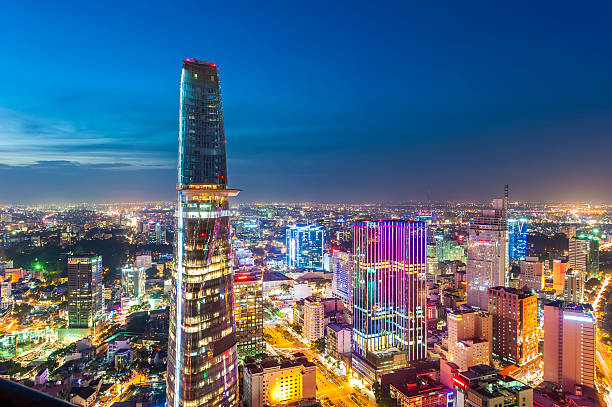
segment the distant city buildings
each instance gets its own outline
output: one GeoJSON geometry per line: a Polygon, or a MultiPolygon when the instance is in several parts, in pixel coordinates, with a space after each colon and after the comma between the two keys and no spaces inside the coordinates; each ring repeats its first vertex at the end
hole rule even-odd
{"type": "Polygon", "coordinates": [[[286,242],[287,254],[286,252],[287,265],[290,269],[299,268],[304,268],[323,269],[323,256],[325,244],[325,230],[322,226],[310,225],[292,225],[287,228],[286,233],[286,242]]]}
{"type": "Polygon", "coordinates": [[[596,369],[595,364],[596,340],[596,325],[591,306],[587,304],[568,304],[561,301],[556,301],[544,306],[544,380],[556,384],[565,392],[575,394],[580,392],[582,385],[594,390],[596,369]]]}
{"type": "Polygon", "coordinates": [[[241,359],[247,356],[253,356],[265,352],[266,346],[263,336],[263,272],[259,271],[253,271],[239,272],[234,274],[234,302],[236,330],[237,348],[238,355],[241,359]]]}
{"type": "Polygon", "coordinates": [[[507,250],[506,200],[496,199],[493,202],[493,209],[484,210],[469,224],[468,247],[466,274],[467,291],[467,305],[484,310],[488,309],[488,288],[505,285],[506,268],[508,263],[507,250]]]}
{"type": "Polygon", "coordinates": [[[537,319],[537,295],[524,292],[520,290],[504,287],[489,288],[489,311],[492,321],[492,333],[491,348],[493,357],[501,361],[510,362],[520,367],[538,356],[537,319]]]}
{"type": "Polygon", "coordinates": [[[129,267],[121,270],[122,294],[131,298],[138,300],[143,298],[145,294],[145,289],[146,275],[144,267],[129,267]]]}
{"type": "Polygon", "coordinates": [[[413,361],[425,358],[427,349],[426,308],[426,223],[417,221],[387,220],[376,221],[358,220],[353,224],[353,369],[369,383],[377,381],[380,374],[398,368],[405,367],[408,361],[413,361]]]}
{"type": "Polygon", "coordinates": [[[87,256],[74,256],[68,258],[67,272],[68,274],[68,310],[69,328],[93,328],[104,316],[103,300],[102,267],[102,256],[92,255],[87,256]]]}

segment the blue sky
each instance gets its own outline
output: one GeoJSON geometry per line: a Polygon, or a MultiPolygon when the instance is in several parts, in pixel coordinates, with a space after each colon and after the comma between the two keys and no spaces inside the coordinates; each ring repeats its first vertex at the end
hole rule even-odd
{"type": "Polygon", "coordinates": [[[243,189],[242,201],[306,200],[331,202],[423,199],[430,183],[433,199],[489,199],[509,183],[514,198],[525,200],[612,200],[611,162],[612,101],[611,6],[609,2],[515,2],[504,4],[485,2],[326,2],[253,4],[234,2],[22,2],[3,4],[0,21],[0,202],[171,200],[174,196],[180,67],[182,59],[192,57],[215,62],[220,67],[231,186],[243,189]]]}

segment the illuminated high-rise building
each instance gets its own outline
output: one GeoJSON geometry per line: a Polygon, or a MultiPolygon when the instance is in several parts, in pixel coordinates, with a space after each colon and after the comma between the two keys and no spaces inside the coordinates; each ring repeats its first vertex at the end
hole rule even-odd
{"type": "Polygon", "coordinates": [[[484,310],[488,309],[488,288],[505,285],[508,260],[507,253],[507,225],[506,214],[507,204],[506,199],[494,199],[492,209],[485,210],[469,224],[468,248],[466,272],[467,295],[467,305],[484,310]]]}
{"type": "Polygon", "coordinates": [[[537,257],[527,257],[520,262],[520,288],[526,287],[530,290],[534,291],[538,291],[542,290],[544,285],[543,264],[537,257]]]}
{"type": "Polygon", "coordinates": [[[521,219],[508,219],[507,229],[508,227],[508,235],[509,261],[518,261],[525,260],[527,253],[527,219],[519,218],[521,219]]]}
{"type": "Polygon", "coordinates": [[[544,345],[543,349],[544,371],[544,380],[555,384],[565,392],[576,393],[580,386],[586,386],[594,390],[595,380],[596,324],[591,306],[587,304],[568,304],[561,301],[555,301],[544,306],[544,345]]]}
{"type": "Polygon", "coordinates": [[[323,269],[323,256],[325,244],[325,230],[322,226],[310,225],[293,225],[288,227],[286,231],[287,265],[290,269],[303,268],[323,269]]]}
{"type": "Polygon", "coordinates": [[[489,313],[492,320],[492,329],[491,350],[493,358],[521,366],[537,357],[538,353],[537,322],[537,296],[520,290],[504,287],[489,288],[489,313]]]}
{"type": "Polygon", "coordinates": [[[263,273],[257,270],[236,273],[234,276],[234,301],[236,328],[237,344],[237,351],[240,358],[251,356],[265,352],[266,346],[263,336],[263,273]]]}
{"type": "Polygon", "coordinates": [[[426,342],[426,223],[421,221],[387,220],[375,221],[359,220],[354,222],[353,233],[353,368],[363,378],[369,382],[377,381],[381,374],[397,368],[404,367],[407,362],[426,358],[426,342]]]}
{"type": "Polygon", "coordinates": [[[567,271],[569,263],[566,259],[553,259],[553,287],[557,294],[559,295],[563,292],[564,288],[565,278],[565,274],[567,271]]]}
{"type": "Polygon", "coordinates": [[[68,306],[69,328],[94,328],[103,316],[104,309],[103,298],[102,269],[102,256],[94,255],[87,256],[77,256],[69,257],[67,269],[68,277],[68,306]]]}
{"type": "Polygon", "coordinates": [[[584,274],[585,278],[599,277],[599,237],[597,234],[582,232],[578,232],[578,235],[569,239],[569,267],[575,270],[581,270],[584,274]]]}
{"type": "Polygon", "coordinates": [[[571,304],[582,304],[584,297],[584,272],[580,270],[569,269],[565,274],[565,279],[563,293],[563,298],[566,303],[571,304]]]}
{"type": "Polygon", "coordinates": [[[332,253],[332,270],[333,274],[332,285],[332,295],[337,298],[340,298],[349,308],[352,307],[352,268],[353,266],[351,253],[334,250],[332,253]]]}
{"type": "Polygon", "coordinates": [[[175,245],[175,267],[172,280],[167,378],[167,403],[168,407],[223,406],[237,406],[237,358],[232,279],[232,261],[230,252],[229,198],[239,192],[227,188],[225,138],[218,70],[215,64],[187,58],[183,64],[181,81],[178,158],[178,191],[175,245]]]}

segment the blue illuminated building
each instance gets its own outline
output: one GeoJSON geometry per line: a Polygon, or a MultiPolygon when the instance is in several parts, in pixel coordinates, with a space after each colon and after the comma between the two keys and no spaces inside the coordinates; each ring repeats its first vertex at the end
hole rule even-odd
{"type": "Polygon", "coordinates": [[[527,219],[522,218],[520,219],[508,219],[508,241],[509,257],[510,261],[514,261],[525,260],[527,253],[527,219]]]}
{"type": "Polygon", "coordinates": [[[292,225],[287,228],[286,233],[286,245],[287,249],[286,256],[287,265],[290,269],[301,268],[311,268],[321,270],[323,269],[323,255],[325,244],[325,230],[322,226],[310,225],[292,225]]]}

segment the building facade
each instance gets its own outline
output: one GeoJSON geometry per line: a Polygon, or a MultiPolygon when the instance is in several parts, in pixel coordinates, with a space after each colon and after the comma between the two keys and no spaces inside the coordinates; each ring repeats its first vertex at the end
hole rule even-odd
{"type": "Polygon", "coordinates": [[[304,299],[303,316],[303,335],[306,340],[313,342],[325,336],[325,307],[320,298],[313,296],[311,296],[304,299]]]}
{"type": "Polygon", "coordinates": [[[569,239],[569,267],[575,270],[583,271],[586,279],[599,276],[599,237],[595,235],[583,232],[579,232],[578,235],[569,239]]]}
{"type": "Polygon", "coordinates": [[[521,218],[519,219],[508,219],[508,235],[509,261],[518,261],[525,260],[527,253],[527,219],[521,218]]]}
{"type": "Polygon", "coordinates": [[[322,226],[310,225],[292,225],[287,228],[286,233],[286,239],[287,255],[286,259],[288,268],[292,269],[299,268],[310,268],[323,270],[323,256],[325,244],[325,230],[322,226]]]}
{"type": "Polygon", "coordinates": [[[353,266],[351,253],[334,250],[332,253],[332,269],[333,273],[332,286],[332,295],[342,300],[348,307],[352,307],[352,268],[353,266]]]}
{"type": "Polygon", "coordinates": [[[245,365],[244,374],[244,399],[242,403],[247,407],[284,406],[304,400],[316,400],[316,365],[301,356],[290,360],[279,361],[272,359],[265,359],[260,364],[250,363],[245,365]]]}
{"type": "Polygon", "coordinates": [[[426,308],[426,224],[421,221],[387,220],[375,221],[359,220],[354,222],[353,236],[353,364],[360,375],[370,382],[376,381],[380,373],[399,367],[404,367],[407,362],[425,358],[427,349],[426,308]]]}
{"type": "Polygon", "coordinates": [[[69,328],[93,328],[102,319],[104,312],[102,274],[102,256],[92,255],[88,256],[76,256],[68,258],[68,306],[69,328]]]}
{"type": "Polygon", "coordinates": [[[263,338],[263,274],[260,270],[251,272],[243,272],[234,274],[234,303],[238,357],[243,358],[247,356],[251,356],[265,352],[266,344],[263,338]]]}
{"type": "Polygon", "coordinates": [[[554,383],[565,392],[576,393],[580,386],[584,386],[595,389],[595,380],[596,324],[592,311],[592,307],[587,304],[569,304],[558,300],[544,306],[544,380],[554,383]]]}
{"type": "Polygon", "coordinates": [[[521,366],[533,360],[538,356],[537,321],[537,295],[506,287],[497,287],[489,289],[489,313],[492,319],[492,356],[502,361],[508,362],[521,366]]]}
{"type": "Polygon", "coordinates": [[[471,366],[482,364],[490,364],[491,358],[492,319],[488,314],[481,312],[457,312],[447,313],[448,349],[448,361],[457,365],[460,371],[465,371],[471,366]]]}
{"type": "Polygon", "coordinates": [[[237,406],[237,359],[232,280],[232,262],[230,253],[229,198],[239,192],[227,188],[225,139],[219,77],[216,65],[192,59],[184,60],[181,79],[178,160],[178,194],[175,245],[175,267],[172,278],[167,379],[167,405],[173,407],[204,406],[237,406]]]}
{"type": "Polygon", "coordinates": [[[542,291],[544,284],[543,263],[536,257],[527,257],[520,262],[520,288],[526,287],[532,291],[542,291]]]}
{"type": "Polygon", "coordinates": [[[493,209],[485,210],[469,224],[468,249],[466,272],[466,280],[467,286],[466,293],[467,305],[484,310],[488,308],[488,288],[505,285],[506,273],[508,262],[506,210],[505,200],[497,199],[493,201],[493,209]]]}
{"type": "Polygon", "coordinates": [[[564,280],[563,298],[565,302],[575,304],[582,304],[584,297],[584,281],[585,279],[583,271],[570,269],[565,273],[564,280]]]}

